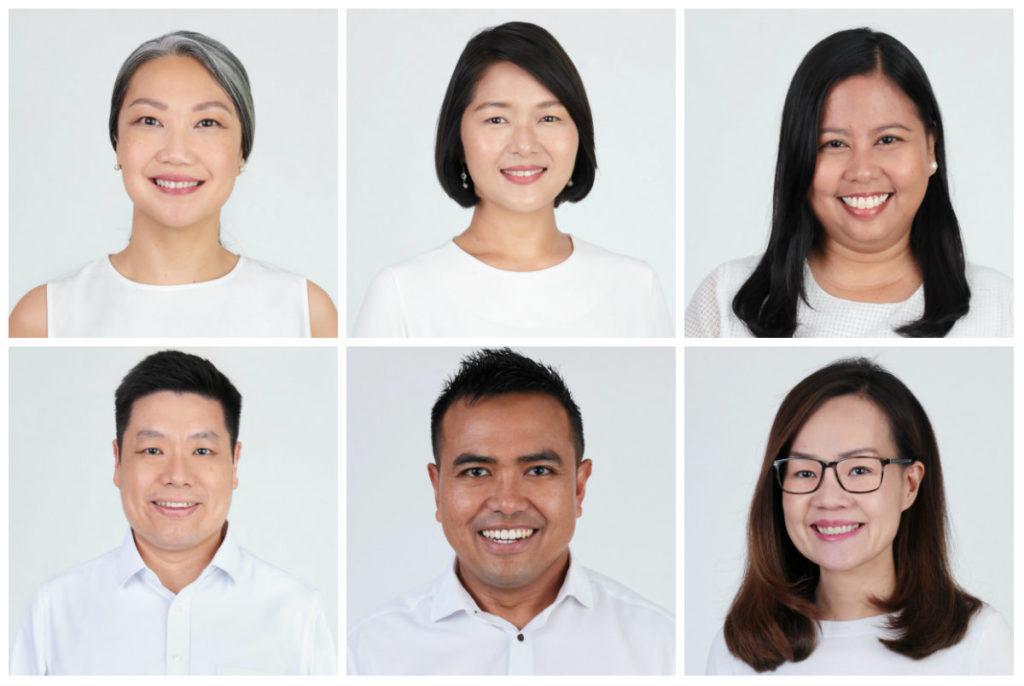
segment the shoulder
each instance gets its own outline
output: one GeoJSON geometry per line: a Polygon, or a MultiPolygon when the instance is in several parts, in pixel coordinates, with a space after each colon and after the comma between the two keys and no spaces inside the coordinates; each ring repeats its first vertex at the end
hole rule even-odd
{"type": "Polygon", "coordinates": [[[604,273],[612,272],[621,275],[650,279],[655,275],[653,268],[645,261],[608,250],[572,235],[574,250],[574,256],[581,264],[604,273]]]}
{"type": "Polygon", "coordinates": [[[14,337],[47,337],[47,286],[43,284],[34,288],[24,295],[12,311],[9,320],[9,336],[14,337]]]}
{"type": "Polygon", "coordinates": [[[966,634],[962,642],[969,652],[970,660],[970,673],[995,675],[1012,673],[1013,652],[1013,639],[1012,630],[1002,615],[988,604],[983,604],[980,610],[972,617],[966,634]]]}
{"type": "Polygon", "coordinates": [[[700,284],[687,305],[684,331],[687,337],[707,337],[750,336],[749,329],[736,316],[732,310],[732,301],[739,289],[752,273],[760,260],[760,256],[752,256],[723,263],[714,269],[700,284]]]}
{"type": "Polygon", "coordinates": [[[240,569],[240,581],[244,584],[250,584],[261,591],[261,595],[266,599],[271,599],[275,602],[282,603],[294,602],[319,604],[319,595],[317,591],[289,573],[257,557],[243,548],[238,548],[241,562],[240,569]]]}
{"type": "Polygon", "coordinates": [[[675,619],[671,612],[651,601],[615,580],[585,567],[585,572],[590,585],[595,595],[596,602],[605,603],[614,607],[618,613],[633,615],[647,620],[660,629],[668,629],[674,631],[675,619]]]}
{"type": "Polygon", "coordinates": [[[116,548],[104,554],[78,565],[47,580],[38,587],[33,600],[33,605],[45,598],[58,605],[64,602],[77,603],[87,596],[92,596],[116,587],[120,581],[116,578],[117,561],[122,548],[116,548]]]}
{"type": "Polygon", "coordinates": [[[413,257],[388,266],[378,273],[377,281],[386,275],[390,278],[402,281],[410,279],[419,279],[430,278],[437,273],[464,265],[471,264],[472,259],[465,253],[451,240],[447,240],[442,244],[432,249],[413,257]]]}
{"type": "Polygon", "coordinates": [[[1013,280],[1001,272],[987,267],[968,263],[965,270],[967,279],[973,293],[979,291],[987,293],[997,293],[1012,298],[1013,280]]]}
{"type": "Polygon", "coordinates": [[[429,610],[434,598],[438,581],[435,580],[404,593],[372,611],[354,624],[348,633],[349,647],[364,640],[387,635],[396,625],[422,624],[426,622],[429,616],[429,610]]]}
{"type": "Polygon", "coordinates": [[[710,647],[706,665],[705,673],[709,675],[722,675],[755,674],[756,672],[745,663],[730,652],[724,639],[724,626],[717,631],[710,647]]]}
{"type": "Polygon", "coordinates": [[[333,302],[328,294],[320,287],[311,281],[307,281],[307,295],[309,303],[311,333],[313,337],[338,337],[338,314],[333,302]]]}
{"type": "Polygon", "coordinates": [[[245,277],[256,279],[263,279],[283,283],[294,283],[298,282],[303,284],[307,281],[297,274],[263,261],[250,258],[244,255],[239,255],[238,272],[245,277]]]}

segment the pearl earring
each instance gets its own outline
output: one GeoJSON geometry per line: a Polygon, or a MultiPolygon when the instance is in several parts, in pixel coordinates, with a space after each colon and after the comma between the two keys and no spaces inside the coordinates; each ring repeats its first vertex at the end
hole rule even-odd
{"type": "Polygon", "coordinates": [[[567,183],[567,187],[571,189],[574,185],[574,183],[572,179],[569,179],[567,183]]]}
{"type": "Polygon", "coordinates": [[[122,166],[118,163],[120,162],[115,162],[114,169],[116,171],[120,171],[122,170],[122,166]]]}
{"type": "Polygon", "coordinates": [[[932,161],[930,167],[932,172],[933,172],[937,171],[938,167],[938,165],[936,161],[932,161]]]}
{"type": "Polygon", "coordinates": [[[467,190],[469,189],[468,180],[468,174],[466,169],[464,165],[463,170],[460,174],[461,184],[462,188],[467,190]]]}

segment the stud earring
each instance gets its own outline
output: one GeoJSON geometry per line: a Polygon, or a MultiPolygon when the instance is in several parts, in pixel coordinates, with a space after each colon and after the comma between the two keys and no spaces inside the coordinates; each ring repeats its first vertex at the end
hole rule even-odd
{"type": "Polygon", "coordinates": [[[937,171],[938,167],[938,165],[936,161],[932,161],[930,167],[932,172],[933,172],[937,171]]]}
{"type": "Polygon", "coordinates": [[[567,185],[568,188],[572,188],[574,185],[574,183],[572,179],[569,179],[567,185]]]}
{"type": "Polygon", "coordinates": [[[468,179],[469,179],[466,167],[464,164],[463,170],[460,174],[461,184],[462,188],[468,190],[469,188],[468,179]]]}
{"type": "Polygon", "coordinates": [[[244,173],[245,169],[245,165],[244,163],[239,166],[239,174],[240,174],[244,173]]]}
{"type": "Polygon", "coordinates": [[[122,166],[118,163],[120,162],[115,162],[115,164],[113,168],[116,171],[120,171],[122,170],[122,166]]]}

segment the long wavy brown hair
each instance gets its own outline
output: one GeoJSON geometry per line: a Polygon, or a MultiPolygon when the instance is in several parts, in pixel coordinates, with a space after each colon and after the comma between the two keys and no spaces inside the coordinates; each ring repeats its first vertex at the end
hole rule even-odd
{"type": "Polygon", "coordinates": [[[725,620],[724,634],[728,650],[759,672],[773,670],[784,662],[805,660],[817,646],[819,616],[814,601],[820,569],[797,550],[787,534],[783,517],[782,494],[773,474],[773,460],[786,457],[799,430],[827,399],[853,394],[874,402],[887,417],[899,457],[919,460],[926,469],[915,503],[903,512],[893,546],[896,576],[895,589],[891,597],[873,600],[881,612],[892,614],[889,625],[895,638],[880,640],[888,649],[917,660],[961,641],[971,618],[982,602],[961,589],[951,576],[947,554],[947,518],[939,451],[930,421],[918,400],[898,378],[871,361],[859,358],[839,361],[818,370],[797,384],[783,401],[774,420],[750,510],[747,539],[748,557],[744,578],[725,620]]]}

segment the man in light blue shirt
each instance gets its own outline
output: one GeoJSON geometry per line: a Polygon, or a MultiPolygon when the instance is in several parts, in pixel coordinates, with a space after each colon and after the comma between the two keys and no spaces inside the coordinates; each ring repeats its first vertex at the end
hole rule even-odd
{"type": "Polygon", "coordinates": [[[317,592],[239,548],[227,521],[241,453],[238,435],[242,396],[227,378],[206,359],[172,350],[152,354],[129,371],[115,393],[114,479],[130,529],[120,547],[45,583],[37,591],[19,629],[11,657],[11,674],[336,674],[336,650],[317,592]]]}

